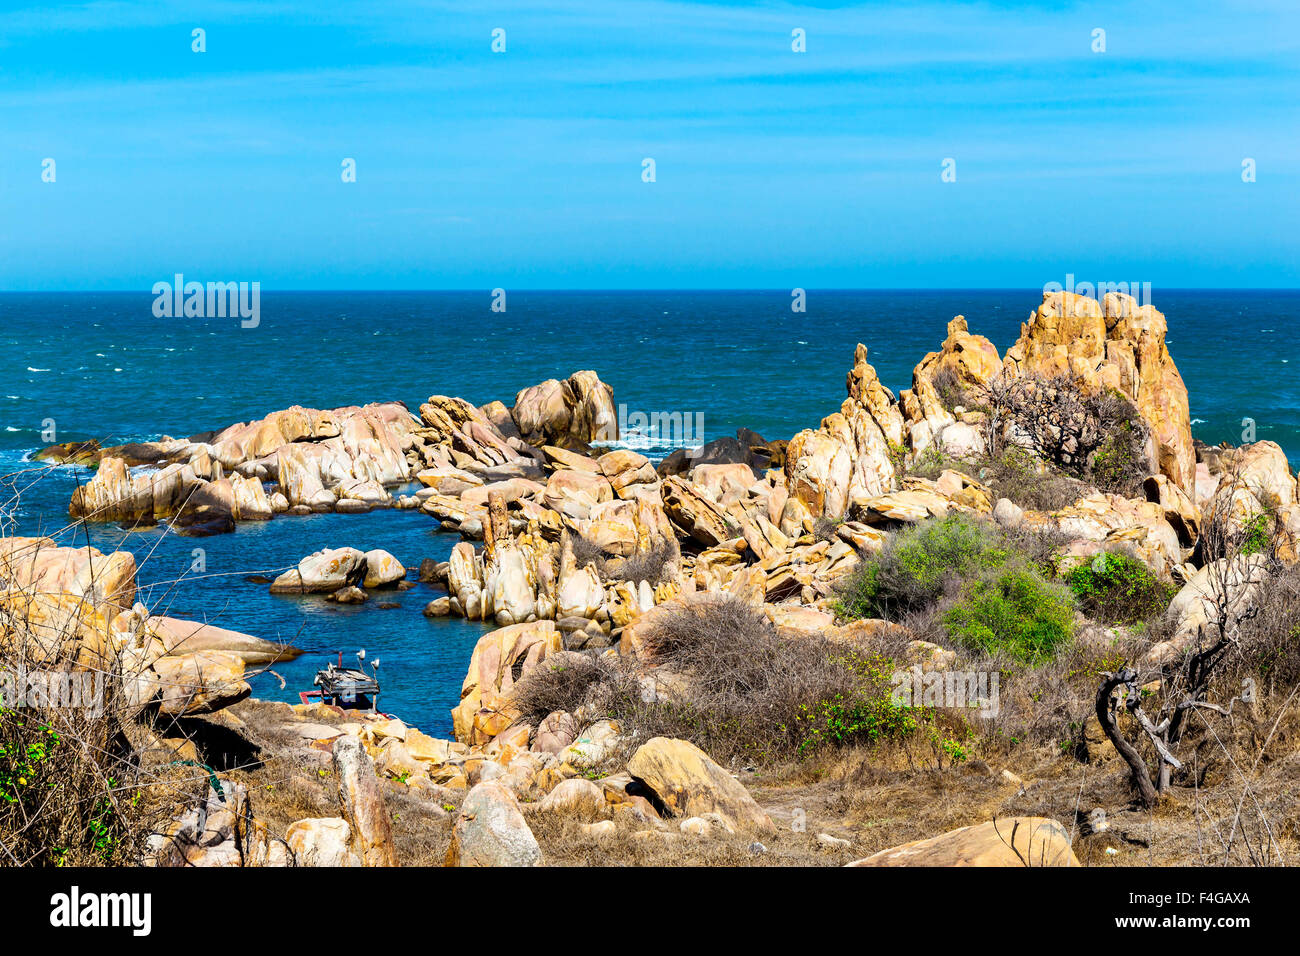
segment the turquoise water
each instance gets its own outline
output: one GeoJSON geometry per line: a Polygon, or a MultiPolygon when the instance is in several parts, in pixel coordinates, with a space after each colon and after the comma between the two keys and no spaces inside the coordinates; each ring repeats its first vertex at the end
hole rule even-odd
{"type": "MultiPolygon", "coordinates": [[[[506,313],[492,313],[490,293],[262,293],[260,326],[244,330],[237,319],[158,319],[149,294],[0,294],[0,474],[16,473],[52,419],[60,442],[94,437],[106,443],[192,434],[259,417],[292,404],[325,407],[397,399],[413,408],[434,393],[511,404],[518,389],[583,368],[595,368],[630,412],[701,415],[706,437],[732,434],[742,425],[771,438],[788,437],[838,407],[856,342],[864,342],[883,381],[896,390],[909,386],[913,365],[942,342],[949,318],[960,313],[1004,352],[1042,296],[1035,290],[811,292],[806,314],[791,313],[789,292],[509,292],[506,313]]],[[[436,593],[424,585],[356,607],[336,607],[319,599],[274,597],[245,575],[278,571],[323,546],[385,547],[410,567],[427,557],[444,559],[456,541],[420,512],[381,511],[359,516],[324,515],[244,525],[233,535],[190,540],[155,529],[129,535],[109,524],[89,529],[97,548],[129,547],[141,562],[142,599],[161,611],[303,646],[305,657],[277,668],[287,687],[268,674],[253,679],[256,696],[294,700],[327,654],[363,648],[383,660],[384,708],[435,734],[447,734],[470,652],[483,627],[460,620],[425,620],[419,610],[436,593]],[[206,575],[188,573],[196,547],[205,551],[206,575]],[[378,600],[396,601],[398,609],[379,610],[378,600]]],[[[1300,291],[1155,291],[1152,302],[1169,318],[1169,345],[1190,392],[1195,436],[1208,442],[1241,441],[1244,418],[1254,419],[1256,438],[1277,440],[1295,463],[1300,457],[1300,390],[1289,366],[1300,361],[1295,341],[1300,291]]],[[[78,469],[62,468],[6,480],[0,492],[14,532],[52,534],[63,528],[78,469]],[[20,505],[9,503],[16,483],[25,486],[20,505]]]]}

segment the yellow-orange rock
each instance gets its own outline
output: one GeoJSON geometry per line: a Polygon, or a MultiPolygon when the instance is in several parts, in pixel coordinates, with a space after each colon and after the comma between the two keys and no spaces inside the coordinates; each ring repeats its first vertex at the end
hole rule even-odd
{"type": "Polygon", "coordinates": [[[1195,495],[1195,464],[1187,390],[1166,346],[1167,323],[1164,315],[1150,305],[1139,306],[1132,296],[1109,292],[1102,301],[1068,292],[1044,292],[1042,303],[1028,323],[1023,324],[1020,339],[1007,353],[1003,365],[1008,374],[1048,376],[1067,374],[1089,389],[1116,389],[1130,399],[1152,430],[1153,456],[1158,469],[1188,495],[1195,495]]]}
{"type": "Polygon", "coordinates": [[[453,728],[457,740],[471,744],[484,744],[513,724],[517,716],[510,707],[509,694],[515,683],[550,655],[563,649],[561,634],[550,619],[507,626],[485,634],[476,644],[462,688],[460,703],[452,710],[453,728]]]}

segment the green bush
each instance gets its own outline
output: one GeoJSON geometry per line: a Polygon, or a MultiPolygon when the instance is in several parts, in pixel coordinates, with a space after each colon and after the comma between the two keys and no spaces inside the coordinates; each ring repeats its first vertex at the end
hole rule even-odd
{"type": "Polygon", "coordinates": [[[1110,624],[1135,624],[1165,610],[1174,594],[1174,588],[1161,582],[1143,562],[1127,554],[1102,551],[1088,563],[1072,569],[1066,576],[1066,583],[1086,614],[1110,624]]]}
{"type": "Polygon", "coordinates": [[[882,695],[860,699],[846,699],[840,696],[819,701],[812,706],[802,705],[803,712],[796,718],[804,734],[796,752],[803,757],[823,747],[874,743],[883,739],[904,737],[918,727],[917,712],[892,700],[888,695],[882,695]]]}
{"type": "Polygon", "coordinates": [[[966,583],[960,598],[943,613],[943,623],[952,638],[969,648],[994,654],[1003,653],[1022,663],[1035,664],[1051,659],[1071,638],[1073,629],[1073,607],[1069,591],[1061,585],[1047,581],[1032,567],[1021,565],[1009,567],[985,579],[977,579],[966,583]]]}
{"type": "Polygon", "coordinates": [[[1245,555],[1264,553],[1269,552],[1274,536],[1277,522],[1275,513],[1270,509],[1251,515],[1241,533],[1241,553],[1245,555]]]}
{"type": "Polygon", "coordinates": [[[841,588],[837,608],[840,617],[849,619],[876,617],[895,619],[930,606],[943,594],[946,582],[981,576],[1004,566],[1016,553],[996,525],[959,514],[953,514],[940,519],[929,520],[901,530],[892,536],[878,555],[864,561],[841,588]]]}

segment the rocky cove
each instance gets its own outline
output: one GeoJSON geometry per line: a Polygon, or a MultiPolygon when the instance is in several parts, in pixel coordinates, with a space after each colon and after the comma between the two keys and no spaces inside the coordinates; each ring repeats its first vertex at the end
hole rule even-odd
{"type": "MultiPolygon", "coordinates": [[[[592,370],[523,389],[509,406],[434,395],[414,413],[398,402],[320,410],[297,406],[211,433],[105,447],[87,443],[45,450],[41,459],[89,464],[95,475],[71,495],[70,518],[141,528],[164,522],[173,533],[201,538],[228,533],[242,523],[393,511],[460,537],[446,559],[407,567],[383,546],[360,549],[341,539],[257,587],[374,605],[418,583],[446,590],[425,611],[481,624],[447,738],[425,733],[401,719],[255,700],[246,676],[294,655],[295,649],[229,629],[179,620],[136,600],[137,555],[14,536],[2,541],[6,601],[39,658],[116,673],[137,765],[161,780],[179,759],[221,768],[223,784],[174,800],[144,844],[156,865],[457,863],[528,865],[553,861],[555,835],[645,863],[697,858],[752,862],[1016,862],[1032,845],[1040,863],[1075,865],[1088,857],[1084,834],[1049,800],[1033,803],[1034,778],[1014,748],[989,747],[932,768],[981,792],[950,827],[880,848],[846,817],[801,831],[789,797],[801,771],[770,772],[765,756],[716,758],[686,738],[656,734],[588,703],[536,713],[539,674],[589,675],[595,685],[630,679],[652,707],[689,703],[702,674],[677,666],[664,634],[696,615],[704,626],[717,606],[738,607],[766,639],[841,647],[936,673],[955,666],[955,648],[911,632],[908,621],[850,614],[844,585],[906,530],[956,516],[1048,542],[1059,574],[1112,553],[1130,556],[1173,592],[1170,627],[1128,663],[1156,667],[1182,658],[1211,623],[1200,604],[1217,561],[1233,569],[1231,605],[1239,618],[1264,588],[1263,562],[1208,549],[1205,529],[1230,536],[1269,515],[1272,558],[1289,566],[1299,519],[1296,477],[1276,443],[1210,449],[1193,442],[1187,391],[1166,346],[1165,316],[1118,293],[1097,299],[1049,292],[1005,356],[956,316],[940,349],[923,357],[899,395],[880,383],[866,346],[857,346],[840,408],[787,439],[744,431],[656,462],[631,450],[592,447],[618,437],[614,391],[592,370]],[[1099,396],[1127,403],[1132,464],[1104,489],[1089,481],[1119,446],[1076,432],[1072,403],[1099,396]],[[1034,481],[1063,488],[1060,502],[1013,500],[1008,479],[987,463],[1010,448],[1039,463],[1034,481]],[[306,775],[296,804],[265,795],[306,775]]],[[[1128,773],[1083,700],[1059,723],[1120,790],[1128,773]]],[[[1108,650],[1135,637],[1077,611],[1072,638],[1108,650]]],[[[881,754],[881,773],[898,755],[881,754]]]]}

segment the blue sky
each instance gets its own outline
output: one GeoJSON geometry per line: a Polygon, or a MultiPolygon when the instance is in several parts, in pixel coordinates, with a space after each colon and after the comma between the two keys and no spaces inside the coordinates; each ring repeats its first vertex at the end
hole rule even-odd
{"type": "Polygon", "coordinates": [[[1148,281],[1157,287],[1300,286],[1300,5],[1293,1],[1096,3],[744,4],[644,0],[303,2],[106,2],[0,6],[0,289],[142,289],[182,271],[188,279],[260,281],[265,288],[1038,287],[1071,274],[1092,281],[1148,281]],[[357,160],[357,183],[340,182],[343,158],[357,160]],[[206,29],[207,53],[191,52],[192,28],[206,29]],[[806,30],[807,53],[791,52],[792,29],[806,30]],[[657,182],[642,182],[642,158],[655,158],[657,182]],[[506,53],[491,52],[491,31],[506,30],[506,53]],[[941,182],[941,163],[956,159],[957,182],[941,182]],[[1257,182],[1242,183],[1241,162],[1256,160],[1257,182]],[[56,160],[56,182],[40,181],[44,158],[56,160]],[[1106,30],[1106,53],[1093,53],[1093,29],[1106,30]]]}

